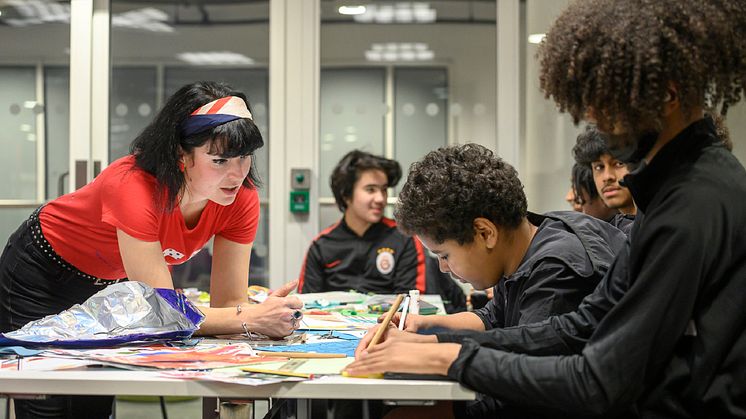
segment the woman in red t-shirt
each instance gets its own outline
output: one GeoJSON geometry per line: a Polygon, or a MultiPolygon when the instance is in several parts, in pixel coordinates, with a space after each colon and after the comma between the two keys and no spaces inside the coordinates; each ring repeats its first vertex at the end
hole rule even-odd
{"type": "MultiPolygon", "coordinates": [[[[214,247],[211,278],[211,307],[202,309],[206,319],[197,333],[212,335],[250,331],[272,336],[287,336],[299,326],[294,313],[303,306],[299,298],[285,296],[296,286],[295,282],[286,285],[261,304],[247,305],[249,258],[259,219],[258,179],[253,159],[254,152],[263,145],[263,139],[251,116],[245,95],[221,83],[198,82],[183,87],[170,98],[152,122],[132,143],[131,154],[114,162],[91,183],[76,191],[58,198],[35,211],[10,238],[0,260],[0,332],[15,330],[32,320],[57,313],[85,300],[108,285],[125,279],[140,281],[156,288],[174,288],[168,265],[183,263],[196,254],[214,236],[214,247]]],[[[81,412],[90,418],[92,406],[89,399],[78,406],[56,401],[60,414],[81,412]]],[[[101,416],[107,416],[106,399],[110,411],[110,398],[103,398],[101,416]]],[[[19,406],[33,414],[34,406],[19,406]]]]}

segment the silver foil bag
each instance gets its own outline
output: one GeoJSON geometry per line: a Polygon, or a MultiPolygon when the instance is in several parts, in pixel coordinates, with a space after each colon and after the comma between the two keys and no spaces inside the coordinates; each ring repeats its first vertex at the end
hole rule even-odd
{"type": "Polygon", "coordinates": [[[143,283],[134,281],[124,281],[106,287],[81,304],[77,304],[56,315],[51,315],[28,323],[20,329],[2,335],[11,340],[51,344],[65,342],[76,346],[88,343],[98,346],[96,342],[110,344],[117,344],[135,340],[187,338],[197,329],[205,317],[183,295],[170,289],[155,289],[143,283]]]}

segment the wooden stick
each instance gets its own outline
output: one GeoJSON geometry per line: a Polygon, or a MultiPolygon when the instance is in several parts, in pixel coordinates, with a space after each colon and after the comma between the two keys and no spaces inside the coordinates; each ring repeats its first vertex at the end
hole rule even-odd
{"type": "Polygon", "coordinates": [[[298,373],[290,371],[276,370],[272,370],[250,367],[241,367],[241,370],[246,372],[257,373],[270,374],[283,376],[298,377],[312,379],[314,378],[314,374],[304,373],[298,373]]]}
{"type": "Polygon", "coordinates": [[[261,356],[276,357],[299,358],[345,358],[347,354],[335,353],[324,353],[302,352],[283,352],[279,351],[275,352],[271,351],[256,351],[256,354],[261,356]]]}
{"type": "Polygon", "coordinates": [[[386,315],[382,323],[372,339],[369,344],[367,348],[370,348],[377,344],[381,338],[384,332],[388,327],[394,315],[397,311],[404,297],[404,294],[399,294],[389,310],[386,315]]]}

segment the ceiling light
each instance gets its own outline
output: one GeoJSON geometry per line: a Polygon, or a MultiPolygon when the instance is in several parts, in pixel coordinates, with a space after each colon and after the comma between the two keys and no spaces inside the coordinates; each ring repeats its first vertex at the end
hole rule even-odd
{"type": "MultiPolygon", "coordinates": [[[[70,23],[70,5],[53,2],[46,0],[7,0],[7,4],[14,7],[21,18],[7,19],[6,23],[12,26],[24,26],[56,22],[70,23]]],[[[111,27],[136,29],[154,32],[173,32],[175,28],[165,23],[169,18],[167,13],[157,8],[147,7],[149,8],[136,9],[117,14],[113,14],[111,18],[111,27]]]]}
{"type": "Polygon", "coordinates": [[[339,7],[338,12],[343,15],[360,15],[366,12],[366,7],[362,5],[357,5],[355,6],[343,6],[339,7]]]}
{"type": "Polygon", "coordinates": [[[144,30],[152,32],[173,32],[175,28],[165,23],[169,18],[168,14],[160,9],[150,7],[146,8],[132,10],[118,14],[112,16],[112,27],[119,27],[144,30]]]}
{"type": "Polygon", "coordinates": [[[212,52],[189,52],[177,54],[177,57],[181,60],[194,65],[247,65],[254,64],[254,60],[242,54],[229,51],[214,51],[212,52]]]}
{"type": "Polygon", "coordinates": [[[532,34],[528,36],[528,42],[532,44],[539,44],[543,41],[546,36],[544,33],[535,33],[537,34],[532,34]]]}
{"type": "Polygon", "coordinates": [[[365,52],[366,60],[378,62],[382,61],[386,62],[397,61],[429,61],[434,59],[434,52],[430,50],[427,44],[418,42],[416,43],[382,43],[372,44],[369,50],[365,52]]]}
{"type": "Polygon", "coordinates": [[[354,16],[354,21],[362,23],[379,23],[383,24],[392,23],[433,23],[436,19],[436,10],[431,8],[429,4],[425,2],[400,2],[389,4],[369,4],[365,6],[365,12],[354,16]]]}

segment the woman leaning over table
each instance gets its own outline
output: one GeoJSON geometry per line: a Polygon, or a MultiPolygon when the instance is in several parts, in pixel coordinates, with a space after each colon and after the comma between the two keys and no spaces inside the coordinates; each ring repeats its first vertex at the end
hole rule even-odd
{"type": "MultiPolygon", "coordinates": [[[[211,307],[202,309],[205,319],[198,334],[221,334],[251,331],[273,336],[286,336],[299,326],[292,314],[303,305],[297,297],[285,297],[297,285],[292,282],[276,292],[262,304],[246,305],[250,253],[259,219],[258,179],[253,159],[254,152],[263,145],[263,139],[251,116],[245,95],[220,82],[197,82],[183,87],[170,98],[154,120],[131,144],[131,154],[115,161],[92,182],[79,190],[60,197],[37,209],[10,238],[0,259],[0,332],[16,330],[31,320],[57,313],[85,300],[108,285],[124,280],[136,280],[157,288],[174,288],[168,265],[185,263],[214,236],[214,253],[211,276],[211,307]]],[[[16,417],[51,415],[62,417],[109,417],[112,397],[78,397],[60,396],[44,400],[16,401],[16,417]]]]}

